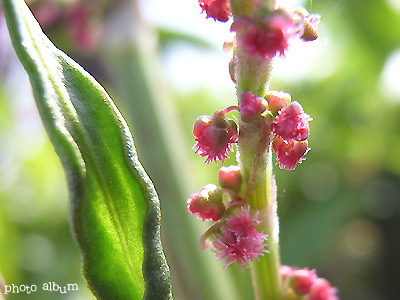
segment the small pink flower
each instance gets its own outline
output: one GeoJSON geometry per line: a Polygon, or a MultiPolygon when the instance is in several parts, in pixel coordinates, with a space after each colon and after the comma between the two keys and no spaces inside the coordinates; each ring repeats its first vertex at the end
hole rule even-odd
{"type": "Polygon", "coordinates": [[[273,91],[269,91],[265,96],[266,101],[267,100],[268,104],[268,108],[271,113],[276,116],[281,109],[287,106],[288,106],[291,101],[291,95],[287,93],[283,92],[273,91]]]}
{"type": "Polygon", "coordinates": [[[250,92],[245,91],[240,93],[239,99],[241,107],[240,111],[240,115],[241,117],[244,121],[248,121],[252,119],[257,116],[261,115],[267,108],[268,107],[268,103],[266,99],[260,97],[256,97],[255,95],[250,92]]]}
{"type": "Polygon", "coordinates": [[[300,163],[306,159],[302,156],[306,155],[310,148],[308,148],[308,144],[307,140],[303,141],[296,141],[292,140],[286,141],[281,138],[282,137],[277,137],[273,143],[273,148],[277,156],[277,160],[281,169],[294,170],[296,166],[296,163],[300,163]]]}
{"type": "Polygon", "coordinates": [[[220,219],[225,211],[225,207],[222,200],[222,194],[215,185],[209,184],[204,187],[197,193],[193,194],[191,198],[188,201],[188,211],[192,214],[194,214],[204,221],[205,220],[216,221],[220,219]]]}
{"type": "MultiPolygon", "coordinates": [[[[337,290],[331,287],[330,283],[326,279],[318,278],[315,270],[301,269],[293,268],[289,266],[282,265],[280,271],[283,282],[284,289],[288,289],[284,293],[296,295],[293,293],[295,293],[305,300],[339,300],[336,294],[337,290]]],[[[295,298],[298,299],[297,295],[295,298]]]]}
{"type": "Polygon", "coordinates": [[[293,35],[295,29],[295,25],[292,18],[288,16],[288,14],[284,13],[282,9],[276,10],[269,16],[260,21],[255,21],[245,18],[237,18],[232,25],[231,30],[236,32],[243,31],[240,42],[239,39],[237,44],[241,43],[245,49],[248,55],[253,55],[258,54],[262,57],[270,58],[271,59],[276,56],[276,54],[284,55],[289,45],[289,40],[293,35]]]}
{"type": "Polygon", "coordinates": [[[337,290],[331,286],[329,282],[325,279],[324,278],[320,278],[315,281],[307,298],[305,299],[310,300],[338,300],[338,297],[336,296],[337,290]]]}
{"type": "Polygon", "coordinates": [[[203,13],[205,11],[207,15],[207,18],[212,18],[219,21],[224,22],[228,21],[231,15],[231,10],[230,1],[228,0],[199,0],[199,4],[202,9],[203,13]]]}
{"type": "Polygon", "coordinates": [[[316,281],[318,278],[315,270],[309,270],[307,268],[303,269],[297,269],[292,272],[290,280],[290,285],[297,294],[302,295],[308,294],[316,281]]]}
{"type": "Polygon", "coordinates": [[[237,142],[238,134],[236,124],[231,120],[227,120],[224,116],[225,112],[217,112],[212,116],[202,116],[197,119],[194,125],[193,133],[196,141],[196,143],[192,148],[202,157],[206,157],[205,163],[213,161],[217,164],[219,159],[222,163],[229,157],[228,152],[233,150],[232,144],[237,142]]]}
{"type": "Polygon", "coordinates": [[[279,111],[278,115],[273,122],[271,129],[278,135],[282,137],[285,141],[294,140],[301,141],[307,139],[310,132],[309,127],[309,123],[312,119],[308,114],[304,113],[302,106],[296,101],[294,101],[279,111]]]}
{"type": "Polygon", "coordinates": [[[238,237],[229,231],[227,227],[221,227],[222,236],[215,237],[212,243],[215,248],[216,249],[212,251],[216,253],[217,260],[220,260],[226,258],[224,269],[226,268],[235,261],[240,267],[243,272],[244,265],[249,268],[249,262],[251,262],[268,251],[264,248],[266,245],[263,240],[253,238],[248,236],[242,237],[238,237]]]}
{"type": "Polygon", "coordinates": [[[249,236],[255,238],[266,239],[267,235],[260,233],[255,227],[262,222],[258,220],[259,212],[258,210],[252,218],[250,215],[250,206],[247,206],[247,208],[241,207],[241,209],[230,217],[226,219],[228,230],[233,233],[237,236],[249,236]]]}
{"type": "Polygon", "coordinates": [[[318,24],[319,26],[321,16],[317,14],[309,14],[308,11],[303,8],[302,8],[295,10],[295,14],[299,15],[301,19],[303,26],[301,34],[301,39],[306,42],[316,40],[318,37],[318,24]]]}
{"type": "Polygon", "coordinates": [[[227,219],[227,225],[221,227],[221,231],[222,235],[214,235],[214,239],[212,243],[215,248],[214,252],[215,252],[218,260],[226,258],[224,268],[236,261],[243,271],[244,265],[249,267],[249,263],[268,252],[265,248],[267,246],[266,241],[268,236],[256,230],[255,226],[259,224],[258,216],[258,212],[252,217],[250,217],[250,206],[246,209],[242,207],[239,211],[227,219]]]}

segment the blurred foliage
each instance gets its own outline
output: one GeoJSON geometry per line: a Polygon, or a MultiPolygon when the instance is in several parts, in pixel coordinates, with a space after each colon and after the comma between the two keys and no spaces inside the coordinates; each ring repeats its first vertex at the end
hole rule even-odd
{"type": "MultiPolygon", "coordinates": [[[[394,6],[396,1],[316,0],[304,3],[307,8],[322,15],[322,21],[319,40],[315,42],[324,54],[303,78],[292,79],[274,75],[270,88],[291,93],[292,98],[301,102],[306,112],[312,116],[310,143],[311,148],[306,161],[291,172],[276,170],[281,227],[282,263],[302,267],[317,268],[319,276],[328,278],[339,290],[340,298],[346,300],[400,300],[400,263],[398,256],[400,248],[400,94],[386,91],[382,82],[383,74],[390,57],[400,50],[400,9],[394,6]]],[[[67,29],[62,26],[45,27],[45,31],[56,44],[67,52],[105,85],[122,112],[132,126],[139,157],[159,192],[163,213],[163,237],[171,270],[175,299],[249,299],[245,295],[251,288],[247,269],[242,275],[236,267],[221,272],[222,264],[216,261],[211,252],[198,250],[198,240],[206,225],[186,215],[186,199],[207,183],[216,183],[218,166],[207,166],[190,148],[194,143],[191,130],[197,115],[212,113],[234,103],[234,90],[216,90],[202,86],[194,90],[180,90],[169,85],[168,74],[162,73],[164,53],[170,46],[186,43],[212,53],[221,51],[196,38],[190,38],[184,33],[158,28],[153,24],[146,24],[143,20],[137,28],[146,27],[145,39],[152,41],[153,48],[137,51],[137,44],[146,43],[142,40],[121,38],[127,43],[109,42],[111,37],[99,37],[100,44],[86,51],[74,46],[67,29]],[[138,95],[150,101],[134,102],[138,95]],[[135,117],[141,115],[140,125],[135,125],[135,117]]],[[[32,102],[21,90],[17,64],[10,53],[4,50],[5,43],[0,43],[0,221],[0,272],[8,283],[40,284],[51,280],[61,284],[79,282],[80,299],[91,299],[80,273],[79,252],[69,232],[67,193],[61,167],[38,122],[32,102]]],[[[120,1],[109,5],[107,9],[93,15],[106,31],[112,17],[121,13],[120,1]]],[[[44,294],[12,295],[8,299],[43,299],[44,294]]],[[[56,299],[77,299],[76,294],[58,295],[54,293],[44,296],[56,299]]],[[[233,153],[226,165],[235,163],[233,153]]],[[[188,68],[185,72],[197,72],[188,68]]]]}

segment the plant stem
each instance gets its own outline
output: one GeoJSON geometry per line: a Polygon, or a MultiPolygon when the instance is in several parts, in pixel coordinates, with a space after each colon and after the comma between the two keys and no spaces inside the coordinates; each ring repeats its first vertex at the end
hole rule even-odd
{"type": "Polygon", "coordinates": [[[279,252],[279,222],[277,212],[276,189],[274,177],[272,175],[272,159],[271,150],[269,147],[268,154],[268,164],[266,170],[266,181],[260,182],[250,199],[250,204],[253,208],[261,211],[260,219],[264,222],[260,226],[263,232],[269,236],[268,241],[268,248],[269,252],[260,258],[260,262],[256,261],[251,264],[251,271],[255,296],[257,300],[276,300],[281,299],[280,255],[279,252]]]}
{"type": "Polygon", "coordinates": [[[259,226],[259,230],[268,235],[268,252],[258,260],[250,264],[254,291],[255,296],[257,300],[277,300],[281,299],[280,259],[279,250],[279,223],[277,213],[276,188],[275,180],[272,174],[272,157],[270,141],[272,137],[265,135],[269,130],[269,126],[263,119],[260,119],[249,122],[241,122],[240,127],[239,150],[239,154],[238,158],[243,175],[247,183],[245,188],[244,197],[250,205],[252,209],[260,211],[259,217],[262,222],[259,226]]]}
{"type": "MultiPolygon", "coordinates": [[[[260,261],[255,261],[250,264],[254,292],[256,300],[282,300],[282,287],[280,273],[279,234],[279,224],[277,212],[276,187],[272,171],[271,135],[270,124],[267,117],[260,117],[247,122],[240,119],[239,127],[238,160],[245,183],[243,197],[253,210],[260,210],[260,224],[258,229],[268,236],[268,245],[267,249],[269,252],[260,257],[260,261]]],[[[249,56],[246,52],[240,30],[236,35],[237,49],[235,60],[235,77],[237,81],[237,89],[238,97],[242,91],[248,91],[259,97],[263,97],[267,91],[272,69],[272,60],[263,58],[257,55],[249,56]]],[[[240,9],[244,7],[242,1],[235,0],[233,9],[234,15],[240,15],[240,9]]],[[[275,5],[275,0],[263,0],[272,9],[275,5]]],[[[249,9],[245,14],[251,13],[249,9]]]]}

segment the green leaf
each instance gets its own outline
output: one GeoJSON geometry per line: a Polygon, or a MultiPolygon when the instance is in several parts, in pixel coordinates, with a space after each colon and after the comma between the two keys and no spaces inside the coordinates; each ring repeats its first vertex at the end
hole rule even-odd
{"type": "Polygon", "coordinates": [[[28,74],[32,85],[35,100],[46,130],[63,165],[67,177],[72,205],[72,219],[75,236],[83,255],[83,272],[94,295],[99,299],[172,299],[169,278],[169,269],[162,251],[160,239],[160,218],[159,201],[151,182],[138,160],[131,135],[123,118],[105,91],[93,78],[71,59],[53,45],[44,34],[23,0],[2,0],[3,9],[15,51],[28,74]]]}

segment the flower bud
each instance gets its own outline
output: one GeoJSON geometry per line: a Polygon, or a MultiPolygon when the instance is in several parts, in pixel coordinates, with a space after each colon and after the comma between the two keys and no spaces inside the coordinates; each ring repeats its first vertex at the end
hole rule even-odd
{"type": "Polygon", "coordinates": [[[267,100],[268,104],[268,108],[271,113],[276,116],[281,109],[287,106],[288,106],[291,101],[291,95],[287,93],[283,92],[274,91],[270,91],[266,94],[265,99],[267,100]]]}
{"type": "Polygon", "coordinates": [[[228,21],[231,15],[231,10],[230,1],[228,0],[199,0],[199,4],[202,9],[203,13],[205,11],[207,15],[207,18],[212,18],[219,21],[224,22],[228,21]]]}
{"type": "Polygon", "coordinates": [[[308,114],[304,113],[302,106],[296,101],[294,101],[284,108],[280,110],[278,115],[275,119],[271,126],[271,128],[276,134],[280,136],[285,140],[295,140],[300,141],[305,140],[308,138],[310,131],[308,122],[312,120],[308,114]]]}
{"type": "Polygon", "coordinates": [[[304,155],[306,155],[310,148],[308,148],[308,140],[302,141],[296,141],[292,140],[286,141],[281,138],[282,137],[277,137],[273,142],[273,149],[277,155],[277,160],[281,169],[294,170],[296,166],[296,163],[300,163],[305,160],[304,155]]]}
{"type": "Polygon", "coordinates": [[[320,15],[316,14],[309,14],[308,11],[303,8],[299,8],[294,11],[295,14],[299,15],[303,22],[303,32],[300,38],[304,41],[312,41],[317,39],[318,37],[318,25],[320,22],[320,15]]]}
{"type": "Polygon", "coordinates": [[[250,92],[246,92],[246,91],[240,93],[239,98],[241,108],[240,109],[240,115],[242,119],[243,120],[247,122],[256,117],[260,115],[267,109],[268,105],[267,101],[263,98],[259,97],[257,97],[253,94],[250,92]]]}
{"type": "Polygon", "coordinates": [[[289,286],[299,295],[304,295],[309,293],[314,283],[317,279],[317,276],[315,270],[301,269],[297,269],[292,272],[289,282],[289,286]]]}
{"type": "Polygon", "coordinates": [[[338,298],[336,295],[337,290],[331,286],[329,282],[326,279],[322,278],[318,278],[314,283],[309,294],[306,299],[309,300],[338,300],[338,298]]]}
{"type": "Polygon", "coordinates": [[[212,116],[200,116],[196,121],[194,125],[193,132],[196,142],[193,148],[201,157],[206,157],[206,164],[213,160],[218,165],[217,160],[219,160],[223,163],[225,159],[229,157],[228,152],[232,150],[232,143],[236,143],[238,135],[236,122],[226,119],[224,112],[217,112],[212,116]]]}
{"type": "Polygon", "coordinates": [[[209,184],[204,187],[197,193],[193,194],[191,199],[188,200],[188,211],[192,214],[196,214],[199,218],[203,220],[207,220],[216,221],[220,219],[225,211],[225,207],[222,200],[222,193],[215,185],[209,184]]]}
{"type": "Polygon", "coordinates": [[[240,190],[242,182],[242,177],[240,172],[240,168],[237,166],[232,166],[234,165],[227,167],[221,167],[221,168],[218,173],[219,185],[223,188],[232,190],[238,193],[240,190]]]}

